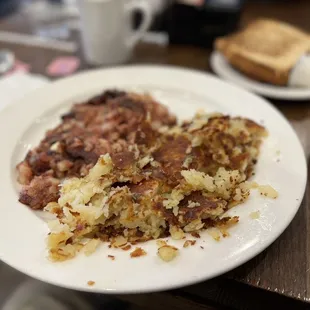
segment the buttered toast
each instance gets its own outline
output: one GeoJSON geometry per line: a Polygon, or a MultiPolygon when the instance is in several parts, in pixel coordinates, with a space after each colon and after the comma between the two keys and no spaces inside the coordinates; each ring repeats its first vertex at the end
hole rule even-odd
{"type": "Polygon", "coordinates": [[[215,43],[216,49],[222,53],[231,65],[248,76],[254,79],[269,83],[283,86],[288,84],[289,76],[291,70],[295,65],[303,54],[310,52],[310,35],[305,32],[285,23],[269,19],[258,19],[250,24],[243,30],[237,33],[217,39],[215,43]]]}

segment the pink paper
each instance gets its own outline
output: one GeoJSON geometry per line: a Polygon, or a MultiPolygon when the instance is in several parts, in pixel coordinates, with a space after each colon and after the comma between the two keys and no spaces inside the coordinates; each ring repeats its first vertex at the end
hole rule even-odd
{"type": "Polygon", "coordinates": [[[30,71],[30,65],[21,61],[17,60],[16,59],[14,66],[11,70],[4,74],[6,75],[4,76],[8,76],[15,73],[26,73],[30,71]]]}
{"type": "Polygon", "coordinates": [[[67,57],[59,57],[52,61],[48,66],[46,70],[47,74],[51,76],[64,76],[69,75],[73,73],[77,70],[80,65],[80,61],[77,57],[69,56],[67,57]]]}

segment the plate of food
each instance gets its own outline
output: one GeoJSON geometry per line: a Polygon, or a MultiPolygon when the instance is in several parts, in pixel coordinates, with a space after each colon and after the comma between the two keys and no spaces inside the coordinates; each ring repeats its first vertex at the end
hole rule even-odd
{"type": "Polygon", "coordinates": [[[287,100],[303,100],[310,99],[310,34],[307,33],[295,27],[282,22],[268,19],[259,19],[249,24],[245,29],[231,35],[217,39],[215,43],[215,51],[211,54],[210,63],[213,71],[221,77],[246,89],[267,97],[271,98],[287,100]]]}
{"type": "Polygon", "coordinates": [[[49,283],[73,289],[105,293],[149,292],[170,289],[203,281],[224,273],[244,263],[268,247],[288,226],[298,209],[304,194],[307,170],[303,149],[293,129],[283,116],[265,100],[207,74],[179,68],[154,66],[127,66],[86,72],[49,84],[3,110],[0,114],[0,134],[3,147],[0,157],[2,190],[0,256],[1,260],[25,274],[49,283]]]}

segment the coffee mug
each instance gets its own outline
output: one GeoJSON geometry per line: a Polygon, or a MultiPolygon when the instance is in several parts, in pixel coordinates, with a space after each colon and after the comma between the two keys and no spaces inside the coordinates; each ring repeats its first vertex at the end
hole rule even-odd
{"type": "Polygon", "coordinates": [[[142,36],[143,36],[150,26],[152,21],[152,10],[146,1],[130,0],[78,0],[79,7],[81,18],[82,44],[86,60],[89,64],[98,65],[111,65],[125,62],[130,58],[132,50],[142,36]],[[137,30],[132,30],[132,18],[135,11],[140,11],[142,15],[142,20],[137,30]]]}

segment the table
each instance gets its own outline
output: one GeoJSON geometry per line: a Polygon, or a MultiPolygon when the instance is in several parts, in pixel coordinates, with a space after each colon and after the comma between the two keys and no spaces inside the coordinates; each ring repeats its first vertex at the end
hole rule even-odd
{"type": "MultiPolygon", "coordinates": [[[[305,196],[298,213],[291,224],[278,240],[262,253],[249,262],[225,275],[213,280],[181,289],[168,292],[139,295],[126,295],[117,297],[133,304],[150,309],[157,309],[161,307],[172,309],[220,309],[224,308],[237,309],[270,309],[272,304],[289,309],[310,309],[310,214],[309,205],[310,186],[308,183],[305,196]]],[[[144,44],[140,44],[135,51],[132,61],[134,63],[149,63],[168,64],[192,68],[204,71],[210,71],[208,60],[211,51],[195,47],[177,46],[162,47],[144,44]]],[[[286,1],[282,3],[252,2],[247,3],[242,16],[241,25],[245,25],[256,17],[261,16],[276,18],[290,22],[310,32],[310,2],[306,0],[301,1],[286,1]]],[[[282,111],[293,124],[303,141],[308,159],[310,152],[308,140],[310,129],[310,101],[298,102],[286,102],[279,100],[270,100],[274,105],[282,111]]],[[[32,65],[32,73],[45,74],[45,67],[57,56],[62,56],[67,53],[52,50],[0,42],[0,48],[9,48],[16,54],[17,58],[32,65]]],[[[18,32],[28,32],[30,28],[28,22],[22,14],[16,14],[0,21],[0,30],[8,30],[18,32]]],[[[80,70],[91,68],[84,62],[82,53],[78,50],[76,54],[81,58],[82,64],[80,70]]],[[[78,34],[74,32],[72,38],[78,38],[78,34]]]]}

